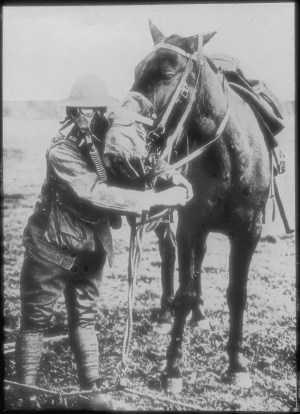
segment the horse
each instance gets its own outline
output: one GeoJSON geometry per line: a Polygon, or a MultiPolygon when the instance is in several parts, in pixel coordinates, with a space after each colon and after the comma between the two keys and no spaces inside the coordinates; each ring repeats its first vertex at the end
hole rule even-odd
{"type": "MultiPolygon", "coordinates": [[[[180,392],[182,388],[182,376],[180,368],[182,357],[182,345],[187,317],[192,310],[195,319],[203,317],[201,295],[201,267],[206,251],[206,242],[209,232],[216,232],[227,236],[230,243],[229,268],[229,283],[226,294],[229,311],[229,336],[226,349],[229,356],[228,377],[239,386],[249,386],[251,382],[247,361],[243,354],[243,319],[247,298],[247,282],[251,261],[261,234],[263,212],[268,198],[271,179],[270,159],[261,123],[248,102],[236,91],[228,86],[228,82],[209,57],[204,54],[203,48],[216,32],[205,33],[187,37],[177,35],[165,36],[150,20],[150,30],[154,43],[154,50],[139,63],[135,71],[135,80],[130,92],[141,96],[151,103],[157,116],[154,122],[153,132],[147,136],[149,147],[175,167],[185,168],[186,177],[193,187],[194,196],[188,204],[178,210],[178,224],[176,237],[179,269],[179,286],[173,302],[174,322],[166,355],[167,361],[162,377],[163,386],[170,392],[180,392]]],[[[169,170],[167,166],[154,169],[154,177],[169,170]]],[[[111,168],[111,153],[106,149],[105,158],[107,167],[111,168]]],[[[113,134],[107,139],[109,144],[113,134]]],[[[124,166],[128,161],[123,158],[124,166]]],[[[122,160],[121,149],[119,155],[122,160]]]]}

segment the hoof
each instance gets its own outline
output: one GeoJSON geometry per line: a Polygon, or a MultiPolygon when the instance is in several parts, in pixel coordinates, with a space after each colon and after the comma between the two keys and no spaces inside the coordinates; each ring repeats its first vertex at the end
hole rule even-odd
{"type": "Polygon", "coordinates": [[[252,381],[249,372],[244,372],[232,373],[229,372],[225,374],[223,378],[225,382],[234,386],[237,388],[242,389],[248,389],[252,387],[252,381]]]}
{"type": "Polygon", "coordinates": [[[165,376],[163,377],[162,378],[162,385],[165,391],[174,394],[178,394],[182,391],[183,387],[183,383],[182,378],[169,378],[165,376]]]}
{"type": "Polygon", "coordinates": [[[198,320],[191,318],[190,322],[190,326],[194,328],[198,328],[204,330],[209,330],[211,329],[209,320],[205,318],[205,319],[198,320]]]}
{"type": "Polygon", "coordinates": [[[129,383],[127,379],[125,378],[121,378],[119,382],[119,386],[122,388],[124,388],[129,387],[129,383]]]}
{"type": "Polygon", "coordinates": [[[164,323],[157,322],[153,323],[153,331],[158,334],[165,335],[169,334],[171,330],[172,326],[171,323],[164,323]]]}
{"type": "Polygon", "coordinates": [[[151,313],[151,320],[154,324],[154,322],[162,324],[163,323],[167,323],[171,324],[172,322],[172,314],[170,310],[168,309],[153,309],[151,313]]]}
{"type": "Polygon", "coordinates": [[[236,373],[234,374],[234,378],[233,380],[236,387],[241,388],[247,389],[252,387],[252,381],[249,373],[247,372],[239,372],[241,373],[236,373]]]}

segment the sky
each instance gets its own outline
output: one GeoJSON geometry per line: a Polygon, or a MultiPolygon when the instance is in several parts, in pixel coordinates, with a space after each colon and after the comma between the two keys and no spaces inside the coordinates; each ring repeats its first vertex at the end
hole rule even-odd
{"type": "Polygon", "coordinates": [[[247,76],[263,80],[268,84],[280,100],[294,100],[295,92],[295,39],[294,2],[286,3],[207,3],[151,5],[150,4],[118,5],[18,6],[3,6],[3,100],[54,100],[67,98],[72,85],[76,78],[86,73],[98,75],[104,82],[110,94],[116,98],[123,99],[132,85],[135,67],[152,49],[153,43],[149,29],[149,17],[164,35],[178,34],[184,36],[191,36],[201,32],[218,31],[204,48],[208,54],[224,53],[238,58],[247,76]]]}

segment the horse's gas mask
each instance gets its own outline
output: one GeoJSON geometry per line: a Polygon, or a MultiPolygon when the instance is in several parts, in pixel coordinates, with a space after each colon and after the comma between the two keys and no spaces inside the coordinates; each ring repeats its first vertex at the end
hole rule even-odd
{"type": "Polygon", "coordinates": [[[130,92],[123,102],[121,110],[109,115],[111,126],[107,133],[105,138],[104,159],[104,163],[106,167],[110,172],[112,179],[120,184],[135,188],[142,188],[145,183],[145,179],[147,175],[147,169],[145,164],[148,154],[147,146],[146,145],[148,132],[150,131],[155,116],[152,104],[144,97],[140,94],[135,92],[130,92]]]}

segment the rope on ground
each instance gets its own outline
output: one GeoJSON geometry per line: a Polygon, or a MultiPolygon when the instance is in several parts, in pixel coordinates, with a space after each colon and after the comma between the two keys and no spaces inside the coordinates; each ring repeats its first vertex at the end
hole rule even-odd
{"type": "Polygon", "coordinates": [[[53,391],[30,385],[22,384],[15,382],[7,380],[4,380],[4,384],[6,385],[10,385],[15,386],[33,391],[35,391],[35,393],[44,393],[49,395],[58,396],[59,396],[59,393],[57,391],[53,391]]]}
{"type": "Polygon", "coordinates": [[[79,391],[64,392],[59,390],[53,389],[55,390],[50,390],[35,386],[31,385],[23,384],[17,382],[6,380],[4,380],[4,385],[8,385],[15,386],[33,391],[36,393],[42,393],[54,396],[61,397],[59,396],[66,397],[71,397],[79,395],[89,395],[100,392],[96,389],[79,391]]]}
{"type": "Polygon", "coordinates": [[[167,397],[163,397],[156,395],[152,394],[147,391],[147,393],[141,391],[128,388],[123,388],[124,391],[130,393],[134,394],[151,399],[167,403],[172,403],[170,404],[175,405],[194,410],[203,410],[203,407],[187,403],[180,402],[167,397]]]}
{"type": "MultiPolygon", "coordinates": [[[[42,388],[36,386],[32,386],[8,380],[4,380],[4,385],[15,386],[33,391],[35,393],[47,394],[61,398],[64,398],[78,396],[82,397],[94,394],[100,391],[96,389],[82,391],[78,391],[66,392],[58,390],[50,390],[42,388]]],[[[188,409],[197,410],[202,410],[203,408],[199,406],[174,400],[172,398],[164,397],[150,393],[149,391],[145,392],[129,388],[125,388],[117,388],[118,391],[134,394],[153,400],[168,403],[188,409]]]]}

